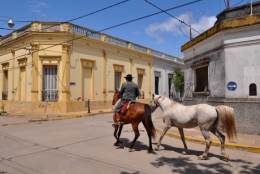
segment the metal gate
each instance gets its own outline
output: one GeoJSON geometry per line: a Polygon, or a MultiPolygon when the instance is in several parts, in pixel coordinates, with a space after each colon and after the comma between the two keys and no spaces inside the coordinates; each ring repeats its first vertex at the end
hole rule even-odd
{"type": "Polygon", "coordinates": [[[57,101],[58,99],[57,81],[57,67],[55,66],[44,66],[43,86],[42,97],[43,101],[57,101]]]}

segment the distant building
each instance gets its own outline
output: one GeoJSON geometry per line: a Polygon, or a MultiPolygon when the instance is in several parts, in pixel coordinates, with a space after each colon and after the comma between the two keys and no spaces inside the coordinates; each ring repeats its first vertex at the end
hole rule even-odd
{"type": "MultiPolygon", "coordinates": [[[[69,23],[47,22],[34,22],[5,36],[0,39],[0,85],[0,90],[2,93],[0,100],[0,104],[5,103],[5,110],[14,110],[30,112],[68,112],[88,110],[86,101],[90,100],[90,109],[112,108],[112,100],[115,89],[119,89],[125,80],[123,77],[130,73],[135,77],[133,81],[139,85],[140,95],[138,101],[148,104],[155,89],[154,80],[154,61],[155,57],[162,59],[164,54],[155,50],[111,36],[69,23]]],[[[173,66],[180,63],[175,57],[167,55],[166,59],[168,66],[173,66]]],[[[163,75],[161,79],[168,79],[168,75],[163,75]]]]}
{"type": "Polygon", "coordinates": [[[173,59],[173,57],[169,55],[161,53],[159,55],[158,52],[154,58],[154,84],[155,90],[154,88],[154,93],[158,95],[162,95],[172,99],[175,99],[180,97],[180,94],[176,92],[176,91],[172,82],[173,78],[173,69],[174,67],[178,67],[183,68],[184,62],[183,64],[183,59],[177,58],[177,57],[173,59]]]}
{"type": "Polygon", "coordinates": [[[187,105],[203,103],[207,103],[213,105],[218,105],[222,104],[230,106],[234,108],[238,131],[242,133],[260,134],[260,129],[259,125],[260,121],[260,61],[260,1],[253,3],[253,15],[251,15],[250,4],[224,10],[224,11],[217,15],[217,20],[214,26],[181,47],[181,49],[184,54],[185,88],[185,98],[184,103],[187,105]]]}

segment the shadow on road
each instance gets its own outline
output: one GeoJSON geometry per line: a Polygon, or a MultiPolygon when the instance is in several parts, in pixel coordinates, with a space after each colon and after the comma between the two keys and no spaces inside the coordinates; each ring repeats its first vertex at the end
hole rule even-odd
{"type": "Polygon", "coordinates": [[[158,168],[164,166],[168,165],[168,166],[172,167],[172,172],[179,173],[192,173],[196,174],[197,173],[201,174],[216,173],[223,173],[227,174],[238,173],[238,171],[234,171],[234,169],[237,169],[237,165],[241,166],[239,173],[250,174],[259,174],[260,172],[260,164],[256,165],[255,167],[253,163],[243,160],[232,160],[228,163],[219,162],[212,164],[201,163],[197,163],[192,160],[188,157],[179,157],[175,158],[161,157],[157,159],[155,160],[157,161],[150,163],[154,166],[158,168]]]}

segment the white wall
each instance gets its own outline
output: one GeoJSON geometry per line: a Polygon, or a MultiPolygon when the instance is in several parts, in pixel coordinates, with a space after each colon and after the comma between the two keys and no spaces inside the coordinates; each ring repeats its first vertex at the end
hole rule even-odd
{"type": "Polygon", "coordinates": [[[191,94],[194,89],[194,83],[195,79],[193,70],[190,66],[195,62],[206,57],[210,58],[209,71],[208,70],[210,96],[213,97],[238,98],[260,98],[260,25],[256,25],[254,26],[246,27],[235,29],[230,29],[226,31],[220,32],[217,34],[184,51],[185,68],[185,95],[192,98],[191,94]],[[257,86],[257,96],[253,97],[249,95],[249,85],[254,82],[257,86]],[[227,89],[227,85],[231,80],[237,84],[237,88],[234,92],[227,89]]]}
{"type": "MultiPolygon", "coordinates": [[[[169,79],[168,74],[173,74],[173,68],[178,66],[179,67],[183,68],[183,63],[176,60],[178,60],[177,58],[174,60],[164,59],[159,57],[155,57],[154,60],[154,71],[160,72],[161,75],[159,79],[159,95],[163,95],[164,96],[169,97],[169,94],[168,77],[169,79]]],[[[172,83],[172,87],[171,91],[172,91],[174,95],[176,95],[175,90],[173,85],[172,83]]],[[[152,86],[154,86],[153,93],[155,92],[155,84],[152,86]]],[[[154,83],[156,82],[153,79],[154,83]]],[[[153,78],[155,78],[154,76],[153,78]]]]}

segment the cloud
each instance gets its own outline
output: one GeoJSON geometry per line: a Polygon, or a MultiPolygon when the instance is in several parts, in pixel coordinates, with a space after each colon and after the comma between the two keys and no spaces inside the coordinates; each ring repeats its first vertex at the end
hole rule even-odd
{"type": "MultiPolygon", "coordinates": [[[[178,16],[177,18],[185,22],[187,25],[179,22],[177,19],[173,18],[168,19],[165,21],[161,23],[154,23],[145,28],[145,32],[150,36],[155,38],[157,44],[161,44],[165,42],[161,35],[167,33],[165,34],[170,33],[176,36],[184,36],[189,37],[189,26],[188,28],[189,22],[189,14],[185,13],[178,16]]],[[[214,25],[216,18],[215,16],[211,16],[207,17],[208,16],[202,16],[200,19],[191,23],[191,27],[200,33],[202,33],[214,25]]],[[[193,36],[197,36],[198,34],[193,30],[192,32],[193,36]]]]}
{"type": "Polygon", "coordinates": [[[142,33],[139,31],[135,31],[134,34],[136,35],[140,35],[142,33]]]}
{"type": "MultiPolygon", "coordinates": [[[[42,2],[35,0],[30,0],[32,1],[27,1],[32,4],[30,7],[32,12],[37,13],[41,13],[42,12],[42,8],[50,6],[44,2],[42,2]]],[[[44,15],[46,14],[42,14],[40,15],[44,15]]]]}

